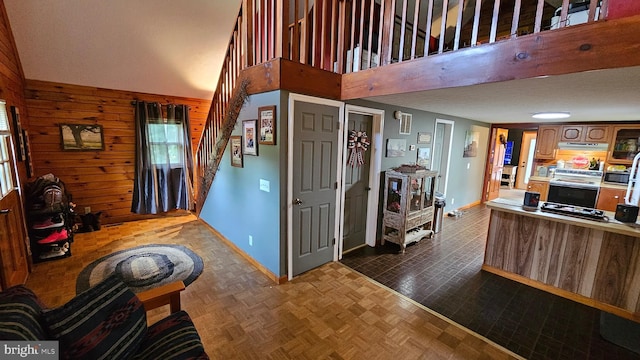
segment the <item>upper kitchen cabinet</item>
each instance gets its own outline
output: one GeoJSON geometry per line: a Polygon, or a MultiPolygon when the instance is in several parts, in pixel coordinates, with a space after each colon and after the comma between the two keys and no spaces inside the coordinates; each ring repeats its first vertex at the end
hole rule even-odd
{"type": "Polygon", "coordinates": [[[541,125],[538,129],[536,143],[535,158],[540,159],[554,159],[558,141],[558,134],[561,128],[559,125],[541,125]]]}
{"type": "Polygon", "coordinates": [[[608,161],[609,163],[622,164],[630,164],[635,156],[638,152],[638,147],[640,144],[640,125],[630,124],[632,125],[619,125],[613,127],[613,143],[610,149],[608,161]]]}
{"type": "Polygon", "coordinates": [[[610,139],[610,126],[606,125],[563,125],[561,128],[559,141],[564,142],[575,142],[598,143],[608,143],[610,139]]]}

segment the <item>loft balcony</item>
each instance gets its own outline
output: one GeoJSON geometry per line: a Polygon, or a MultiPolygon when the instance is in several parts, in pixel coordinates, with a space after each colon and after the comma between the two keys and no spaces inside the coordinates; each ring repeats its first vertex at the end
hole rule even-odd
{"type": "Polygon", "coordinates": [[[556,75],[640,65],[639,46],[635,38],[640,29],[640,17],[622,13],[618,9],[625,6],[623,0],[583,1],[567,0],[327,0],[244,0],[233,31],[205,130],[199,146],[198,161],[203,167],[226,146],[225,137],[220,134],[231,99],[243,79],[247,93],[252,94],[280,89],[315,96],[339,100],[374,98],[388,95],[556,75]]]}

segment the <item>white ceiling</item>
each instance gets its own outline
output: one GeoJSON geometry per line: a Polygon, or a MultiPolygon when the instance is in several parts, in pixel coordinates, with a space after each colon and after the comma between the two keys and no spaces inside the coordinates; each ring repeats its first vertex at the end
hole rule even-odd
{"type": "Polygon", "coordinates": [[[233,27],[240,8],[241,0],[8,0],[4,0],[26,79],[31,79],[166,95],[211,99],[216,84],[233,27]]]}
{"type": "MultiPolygon", "coordinates": [[[[240,0],[4,0],[26,78],[56,82],[148,93],[208,99],[212,97],[220,71],[224,54],[240,7],[240,0]]],[[[370,98],[374,101],[492,123],[533,122],[530,115],[542,111],[568,111],[573,114],[569,121],[640,121],[640,67],[623,69],[590,72],[561,76],[513,81],[474,86],[370,98]]]]}

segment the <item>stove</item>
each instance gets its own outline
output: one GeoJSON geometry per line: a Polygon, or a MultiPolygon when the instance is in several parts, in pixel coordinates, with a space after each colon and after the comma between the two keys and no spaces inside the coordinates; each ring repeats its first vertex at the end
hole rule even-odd
{"type": "Polygon", "coordinates": [[[569,169],[556,169],[554,176],[549,182],[549,192],[547,198],[548,202],[577,206],[585,208],[595,208],[602,178],[604,172],[597,170],[569,169]]]}
{"type": "Polygon", "coordinates": [[[541,207],[540,210],[544,212],[548,212],[560,214],[575,217],[593,220],[602,221],[608,221],[608,217],[605,215],[604,211],[591,208],[556,203],[548,202],[544,202],[541,207]]]}
{"type": "Polygon", "coordinates": [[[595,170],[571,169],[556,169],[554,176],[550,181],[550,184],[570,185],[599,188],[603,175],[603,171],[595,170]]]}

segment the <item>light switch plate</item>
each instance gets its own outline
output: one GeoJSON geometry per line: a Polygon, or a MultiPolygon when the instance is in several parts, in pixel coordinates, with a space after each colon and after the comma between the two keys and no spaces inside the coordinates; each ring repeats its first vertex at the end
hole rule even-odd
{"type": "Polygon", "coordinates": [[[270,192],[270,182],[266,180],[262,179],[260,179],[260,190],[266,192],[270,192]]]}

